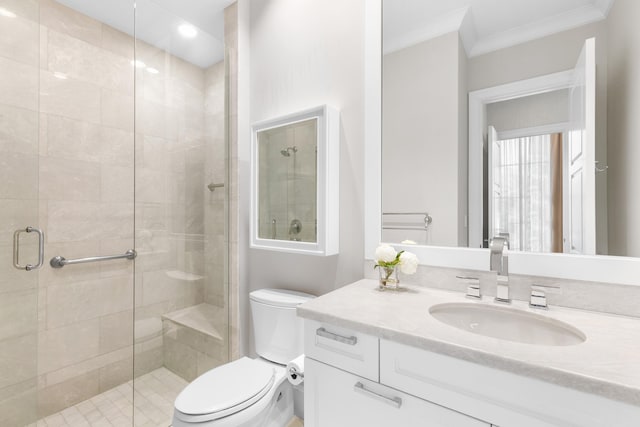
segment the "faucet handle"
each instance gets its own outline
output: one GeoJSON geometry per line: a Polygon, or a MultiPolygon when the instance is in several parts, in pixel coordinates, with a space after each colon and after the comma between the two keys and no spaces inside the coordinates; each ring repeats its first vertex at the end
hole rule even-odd
{"type": "Polygon", "coordinates": [[[544,309],[548,309],[548,306],[545,291],[544,289],[545,287],[533,284],[531,288],[530,301],[529,305],[531,308],[544,309]]]}
{"type": "Polygon", "coordinates": [[[479,278],[475,277],[461,276],[456,276],[461,282],[467,285],[466,297],[476,299],[481,299],[480,282],[479,278]]]}

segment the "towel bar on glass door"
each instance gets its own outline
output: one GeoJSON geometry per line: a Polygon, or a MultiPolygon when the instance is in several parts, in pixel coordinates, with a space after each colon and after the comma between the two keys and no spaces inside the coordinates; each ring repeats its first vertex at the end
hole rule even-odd
{"type": "Polygon", "coordinates": [[[121,255],[101,256],[83,258],[67,260],[67,259],[61,256],[57,256],[52,258],[50,262],[51,267],[56,268],[61,268],[67,265],[79,264],[93,262],[97,262],[111,260],[124,259],[128,259],[132,260],[136,258],[137,253],[133,248],[121,255]]]}

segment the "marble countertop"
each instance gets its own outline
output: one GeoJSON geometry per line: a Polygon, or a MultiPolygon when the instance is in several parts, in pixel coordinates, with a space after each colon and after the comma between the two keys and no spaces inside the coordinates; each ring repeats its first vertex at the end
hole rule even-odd
{"type": "Polygon", "coordinates": [[[333,324],[389,340],[544,381],[640,406],[640,319],[551,306],[549,310],[530,309],[525,301],[514,301],[512,307],[568,323],[583,332],[587,338],[584,343],[567,346],[543,346],[514,342],[483,336],[458,329],[440,322],[429,314],[429,308],[436,304],[456,302],[495,305],[492,298],[486,297],[481,301],[468,300],[462,293],[432,289],[427,287],[407,285],[405,292],[377,291],[377,280],[364,279],[298,306],[297,312],[300,317],[333,324]]]}

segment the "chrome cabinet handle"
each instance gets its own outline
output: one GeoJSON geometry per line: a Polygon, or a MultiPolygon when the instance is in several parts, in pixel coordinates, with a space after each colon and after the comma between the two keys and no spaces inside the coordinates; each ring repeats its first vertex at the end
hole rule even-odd
{"type": "Polygon", "coordinates": [[[28,271],[34,270],[40,268],[44,262],[44,232],[37,228],[29,226],[24,229],[15,230],[13,238],[13,265],[16,269],[28,271]],[[20,264],[19,256],[20,252],[20,234],[25,233],[31,233],[32,231],[38,234],[38,261],[36,265],[29,264],[23,265],[20,264]]]}
{"type": "Polygon", "coordinates": [[[357,344],[357,337],[355,336],[347,337],[330,332],[325,329],[326,328],[321,327],[316,330],[316,335],[339,342],[345,344],[353,346],[357,344]]]}
{"type": "Polygon", "coordinates": [[[354,386],[354,391],[366,395],[386,404],[387,404],[399,409],[402,405],[402,398],[398,397],[388,397],[377,393],[366,388],[364,384],[358,381],[354,386]]]}

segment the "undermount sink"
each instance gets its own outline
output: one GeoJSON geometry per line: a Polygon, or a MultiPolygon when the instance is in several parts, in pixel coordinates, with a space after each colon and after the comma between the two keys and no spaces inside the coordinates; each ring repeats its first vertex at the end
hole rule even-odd
{"type": "Polygon", "coordinates": [[[566,346],[580,344],[586,340],[586,336],[573,326],[557,320],[516,309],[504,307],[469,303],[446,303],[433,306],[429,311],[432,316],[439,321],[462,330],[477,334],[504,340],[536,345],[557,346],[566,346]]]}

